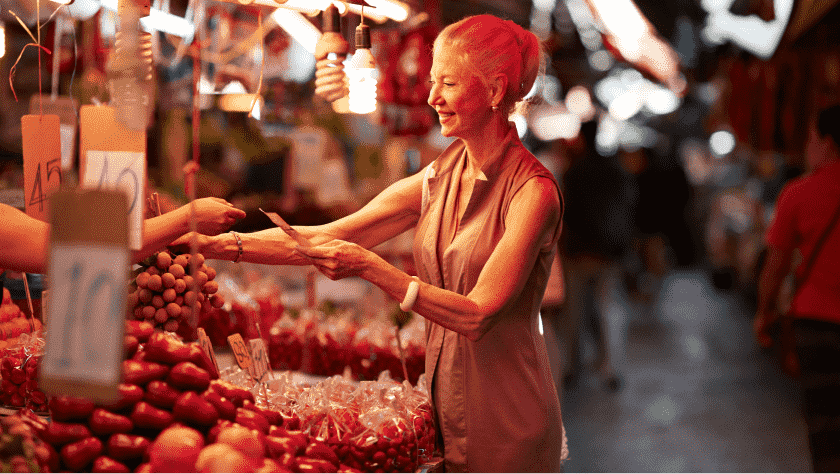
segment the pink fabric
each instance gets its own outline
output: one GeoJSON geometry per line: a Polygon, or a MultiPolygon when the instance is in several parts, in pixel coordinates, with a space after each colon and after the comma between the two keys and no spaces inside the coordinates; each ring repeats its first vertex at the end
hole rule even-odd
{"type": "MultiPolygon", "coordinates": [[[[545,342],[538,329],[538,315],[557,245],[559,225],[553,240],[540,254],[524,289],[506,314],[478,341],[472,342],[464,336],[427,321],[426,374],[442,440],[447,471],[501,472],[560,471],[563,432],[559,399],[551,377],[545,342]]],[[[505,232],[505,216],[512,197],[528,180],[538,176],[554,178],[522,145],[513,128],[496,157],[487,161],[482,169],[488,181],[476,180],[475,187],[460,224],[455,213],[459,183],[466,159],[465,147],[461,141],[454,142],[433,164],[424,184],[428,194],[415,234],[414,257],[419,276],[424,282],[465,295],[472,290],[484,265],[505,232]]]]}
{"type": "MultiPolygon", "coordinates": [[[[767,242],[769,246],[784,250],[800,249],[802,262],[797,271],[797,277],[801,278],[804,267],[835,210],[840,203],[840,161],[819,168],[811,174],[789,182],[782,191],[777,202],[774,221],[767,233],[767,242]]],[[[797,316],[828,321],[840,324],[840,247],[840,223],[825,242],[806,282],[799,290],[791,305],[791,311],[797,316]]]]}

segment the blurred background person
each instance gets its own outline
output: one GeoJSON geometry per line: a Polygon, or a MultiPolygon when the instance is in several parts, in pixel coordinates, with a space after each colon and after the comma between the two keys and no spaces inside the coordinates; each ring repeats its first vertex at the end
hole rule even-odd
{"type": "MultiPolygon", "coordinates": [[[[814,470],[818,472],[840,472],[840,272],[840,231],[836,230],[840,213],[840,106],[835,105],[821,112],[816,123],[809,131],[806,153],[810,173],[786,185],[779,198],[773,223],[767,233],[768,252],[759,283],[758,310],[753,324],[760,345],[770,346],[769,326],[778,320],[776,301],[784,278],[791,268],[795,250],[801,253],[801,263],[795,272],[798,283],[789,312],[794,318],[792,327],[803,392],[805,419],[809,432],[809,442],[814,470]]],[[[788,371],[797,369],[789,366],[788,371]]]]}
{"type": "Polygon", "coordinates": [[[620,382],[611,363],[607,303],[611,286],[619,270],[619,264],[632,244],[634,215],[638,192],[633,180],[618,164],[615,158],[602,156],[595,149],[597,122],[592,121],[582,124],[580,147],[571,153],[571,163],[562,180],[566,207],[562,237],[565,244],[563,259],[567,289],[559,336],[563,355],[563,377],[565,385],[573,384],[582,366],[581,340],[584,330],[593,336],[595,347],[594,369],[608,390],[618,390],[620,382]]]}

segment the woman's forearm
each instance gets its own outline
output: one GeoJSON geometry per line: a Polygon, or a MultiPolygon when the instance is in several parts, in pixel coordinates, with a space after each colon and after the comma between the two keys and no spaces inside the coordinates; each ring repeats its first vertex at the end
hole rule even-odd
{"type": "Polygon", "coordinates": [[[162,249],[168,244],[189,231],[188,216],[184,211],[185,208],[182,207],[175,210],[159,216],[144,220],[143,245],[141,249],[133,251],[132,256],[134,262],[139,262],[162,249]]]}
{"type": "MultiPolygon", "coordinates": [[[[454,331],[474,341],[479,339],[490,326],[494,316],[494,312],[468,297],[421,282],[419,292],[412,310],[425,318],[446,328],[454,331]]],[[[397,301],[403,301],[413,278],[380,258],[375,256],[370,266],[362,275],[364,279],[376,285],[397,301]]]]}

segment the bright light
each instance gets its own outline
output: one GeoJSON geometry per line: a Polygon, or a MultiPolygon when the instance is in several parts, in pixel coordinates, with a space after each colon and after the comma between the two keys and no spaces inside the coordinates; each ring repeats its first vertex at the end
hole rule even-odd
{"type": "Polygon", "coordinates": [[[375,63],[373,56],[367,48],[359,48],[355,53],[349,62],[348,66],[345,70],[349,80],[349,108],[351,112],[359,114],[365,114],[373,112],[376,108],[377,86],[375,63]]]}
{"type": "Polygon", "coordinates": [[[774,0],[773,4],[775,19],[768,22],[761,20],[757,15],[743,16],[732,14],[729,10],[732,0],[703,0],[700,5],[709,13],[704,27],[701,32],[702,36],[709,44],[721,44],[727,41],[731,41],[763,59],[768,59],[772,56],[780,42],[786,29],[792,13],[794,0],[774,0]]]}
{"type": "Polygon", "coordinates": [[[56,3],[62,5],[67,5],[73,0],[50,0],[54,3],[56,3]]]}
{"type": "Polygon", "coordinates": [[[645,107],[654,114],[663,115],[669,114],[677,110],[681,103],[681,99],[670,90],[660,87],[654,87],[652,91],[646,97],[645,107]]]}
{"type": "Polygon", "coordinates": [[[321,34],[317,27],[316,27],[299,13],[281,7],[276,9],[272,14],[274,21],[279,25],[311,54],[314,54],[316,44],[321,34]]]}
{"type": "Polygon", "coordinates": [[[510,117],[514,123],[516,127],[518,135],[520,139],[524,137],[528,129],[527,119],[519,113],[510,117]]]}
{"type": "Polygon", "coordinates": [[[0,20],[0,58],[2,58],[5,54],[6,47],[5,42],[5,27],[4,23],[0,20]]]}
{"type": "Polygon", "coordinates": [[[611,115],[606,114],[599,123],[596,135],[596,151],[603,156],[611,156],[618,150],[619,142],[619,138],[624,122],[617,122],[611,115]]]}
{"type": "Polygon", "coordinates": [[[581,120],[578,115],[566,111],[559,107],[545,107],[534,113],[532,120],[531,127],[535,137],[543,141],[551,141],[559,139],[571,139],[577,136],[581,127],[581,120]]]}
{"type": "Polygon", "coordinates": [[[366,0],[367,3],[375,8],[375,13],[385,16],[399,22],[405,21],[408,17],[408,6],[401,2],[393,0],[366,0]]]}
{"type": "Polygon", "coordinates": [[[254,94],[242,93],[233,93],[229,94],[225,94],[219,97],[218,105],[219,109],[229,112],[247,112],[251,111],[251,106],[256,96],[257,99],[257,103],[254,107],[254,117],[259,119],[262,99],[254,94]]]}
{"type": "Polygon", "coordinates": [[[222,89],[221,94],[246,94],[247,91],[242,83],[238,80],[234,80],[229,83],[222,89]]]}
{"type": "Polygon", "coordinates": [[[158,9],[152,8],[149,16],[140,19],[140,23],[146,32],[153,32],[157,31],[180,37],[190,43],[195,35],[195,26],[189,21],[179,16],[165,13],[158,9]]]}
{"type": "Polygon", "coordinates": [[[566,108],[572,113],[577,115],[583,122],[591,120],[595,113],[595,109],[588,89],[579,85],[571,88],[567,94],[565,100],[566,108]]]}
{"type": "Polygon", "coordinates": [[[643,106],[642,97],[636,90],[628,90],[613,100],[609,105],[608,109],[610,114],[618,120],[628,120],[639,112],[643,106]]]}
{"type": "Polygon", "coordinates": [[[88,20],[94,16],[99,11],[101,7],[100,3],[96,0],[77,0],[66,7],[66,11],[72,18],[84,21],[88,20]]]}
{"type": "Polygon", "coordinates": [[[628,60],[636,61],[641,53],[640,40],[648,31],[648,26],[638,10],[630,0],[591,0],[591,4],[596,10],[605,27],[616,38],[617,46],[628,60]]]}
{"type": "Polygon", "coordinates": [[[728,154],[734,150],[736,143],[734,135],[727,131],[721,130],[713,133],[710,137],[709,142],[710,150],[718,157],[722,157],[728,154]]]}
{"type": "Polygon", "coordinates": [[[588,59],[590,66],[594,69],[598,71],[604,72],[608,70],[612,67],[614,61],[610,53],[604,50],[598,50],[589,55],[588,59]]]}

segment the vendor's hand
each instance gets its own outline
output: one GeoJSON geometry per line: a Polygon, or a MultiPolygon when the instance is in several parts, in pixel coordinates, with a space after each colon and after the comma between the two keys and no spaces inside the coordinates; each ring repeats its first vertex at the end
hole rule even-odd
{"type": "Polygon", "coordinates": [[[219,258],[214,252],[214,244],[216,239],[218,238],[198,233],[187,233],[168,245],[169,250],[177,254],[191,253],[191,245],[193,234],[196,238],[197,253],[201,253],[206,258],[219,258]]]}
{"type": "Polygon", "coordinates": [[[769,329],[778,317],[775,315],[770,315],[760,312],[755,315],[753,322],[753,330],[757,341],[760,346],[765,349],[772,347],[773,343],[773,339],[769,332],[769,329]]]}
{"type": "Polygon", "coordinates": [[[296,247],[296,252],[309,260],[319,271],[332,280],[338,280],[348,277],[359,276],[367,269],[374,253],[354,243],[340,240],[333,240],[325,244],[314,247],[306,247],[300,246],[296,247]]]}
{"type": "MultiPolygon", "coordinates": [[[[197,232],[201,234],[214,235],[227,231],[235,222],[247,216],[245,211],[236,208],[230,203],[223,199],[212,197],[198,199],[194,201],[195,209],[195,216],[197,223],[197,232]]],[[[186,214],[188,220],[189,218],[191,204],[186,204],[179,209],[186,214]]]]}

